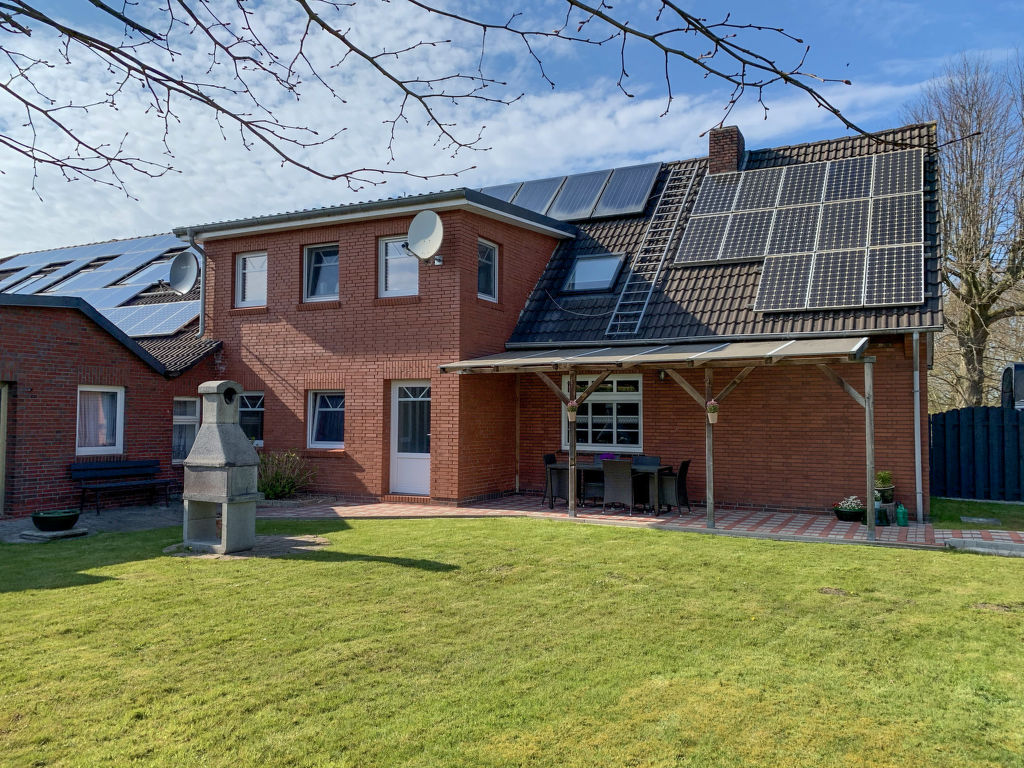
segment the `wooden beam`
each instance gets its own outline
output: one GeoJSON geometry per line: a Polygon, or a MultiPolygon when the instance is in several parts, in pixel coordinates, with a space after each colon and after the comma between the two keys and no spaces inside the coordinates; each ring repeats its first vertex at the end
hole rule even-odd
{"type": "MultiPolygon", "coordinates": [[[[706,528],[715,529],[714,494],[714,472],[713,459],[714,453],[713,426],[707,417],[705,409],[704,419],[705,423],[706,449],[706,528]]],[[[711,401],[713,392],[713,369],[705,368],[705,391],[706,395],[705,402],[711,401]]]]}
{"type": "Polygon", "coordinates": [[[748,366],[741,371],[715,398],[719,403],[725,399],[755,368],[754,366],[748,366]]]}
{"type": "MultiPolygon", "coordinates": [[[[575,398],[578,404],[582,404],[600,385],[609,376],[611,372],[609,369],[600,373],[581,395],[575,398]]],[[[570,387],[571,394],[574,387],[570,387]]]]}
{"type": "Polygon", "coordinates": [[[10,388],[7,383],[0,383],[0,517],[5,513],[4,503],[6,488],[5,484],[6,472],[7,444],[7,423],[8,403],[10,388]]]}
{"type": "Polygon", "coordinates": [[[873,406],[874,397],[873,390],[873,371],[874,357],[864,358],[865,417],[866,462],[867,496],[866,502],[867,510],[867,538],[871,541],[875,540],[874,489],[875,483],[874,421],[873,406]]]}
{"type": "Polygon", "coordinates": [[[826,365],[822,364],[817,364],[818,369],[831,381],[848,393],[861,407],[866,407],[866,400],[847,382],[826,365]]]}
{"type": "MultiPolygon", "coordinates": [[[[567,500],[569,517],[576,517],[576,486],[577,482],[576,469],[577,456],[576,433],[576,414],[572,412],[569,416],[567,428],[568,432],[569,459],[567,500]]],[[[570,398],[575,396],[577,382],[576,373],[573,369],[569,374],[569,386],[570,398]]]]}
{"type": "Polygon", "coordinates": [[[570,397],[545,373],[536,371],[534,372],[559,398],[563,404],[568,404],[570,397]]]}
{"type": "Polygon", "coordinates": [[[703,411],[707,401],[710,397],[706,399],[699,394],[699,392],[676,371],[672,369],[665,369],[667,374],[697,402],[701,407],[703,411]]]}

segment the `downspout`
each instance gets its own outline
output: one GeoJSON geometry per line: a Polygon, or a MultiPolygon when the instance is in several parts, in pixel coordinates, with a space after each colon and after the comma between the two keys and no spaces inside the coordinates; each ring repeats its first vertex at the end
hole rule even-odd
{"type": "Polygon", "coordinates": [[[915,470],[916,516],[918,524],[923,524],[924,520],[923,511],[923,473],[922,450],[921,446],[922,432],[920,385],[920,333],[916,331],[913,334],[913,393],[914,427],[915,470]]]}
{"type": "Polygon", "coordinates": [[[190,227],[187,231],[188,239],[190,246],[201,255],[200,268],[200,302],[199,327],[195,338],[202,338],[205,332],[205,306],[206,284],[205,278],[206,266],[206,254],[204,249],[196,242],[194,234],[194,229],[190,227]]]}

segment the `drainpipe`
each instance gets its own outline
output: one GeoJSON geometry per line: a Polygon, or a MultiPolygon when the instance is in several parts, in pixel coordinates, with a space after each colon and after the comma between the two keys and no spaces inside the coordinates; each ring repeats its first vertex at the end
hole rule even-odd
{"type": "Polygon", "coordinates": [[[206,262],[206,257],[205,250],[199,246],[195,239],[193,228],[188,228],[187,233],[190,246],[201,255],[200,272],[200,303],[199,326],[196,338],[202,338],[205,332],[205,306],[206,284],[205,280],[206,262]]]}
{"type": "Polygon", "coordinates": [[[923,484],[922,451],[921,447],[922,429],[920,391],[920,333],[916,331],[913,334],[913,391],[914,425],[915,471],[916,511],[917,522],[921,525],[924,521],[923,512],[923,484]]]}

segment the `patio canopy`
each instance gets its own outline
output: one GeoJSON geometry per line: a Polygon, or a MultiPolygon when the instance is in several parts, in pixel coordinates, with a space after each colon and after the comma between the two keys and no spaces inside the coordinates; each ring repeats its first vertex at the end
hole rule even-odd
{"type": "Polygon", "coordinates": [[[574,347],[543,349],[522,349],[440,365],[443,373],[501,373],[569,371],[575,369],[588,369],[672,367],[738,367],[801,363],[849,362],[858,361],[869,341],[866,337],[847,338],[813,338],[789,340],[722,342],[637,346],[574,347]]]}

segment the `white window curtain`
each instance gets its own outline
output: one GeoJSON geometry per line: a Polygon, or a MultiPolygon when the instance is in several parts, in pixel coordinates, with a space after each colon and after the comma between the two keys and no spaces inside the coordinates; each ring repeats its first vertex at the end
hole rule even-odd
{"type": "Polygon", "coordinates": [[[83,390],[79,393],[78,448],[100,448],[117,446],[117,426],[118,410],[117,405],[118,393],[113,391],[97,391],[83,390]]]}

